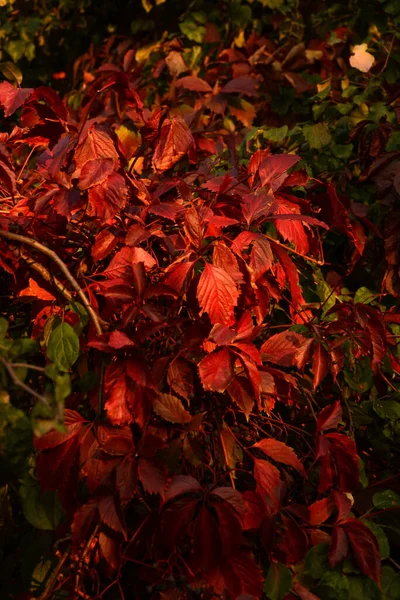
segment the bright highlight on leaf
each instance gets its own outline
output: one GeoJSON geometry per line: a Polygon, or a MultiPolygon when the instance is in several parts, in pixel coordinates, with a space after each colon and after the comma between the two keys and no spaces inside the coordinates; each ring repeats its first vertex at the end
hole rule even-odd
{"type": "Polygon", "coordinates": [[[368,52],[368,45],[365,43],[358,45],[354,46],[349,61],[351,66],[355,68],[364,73],[369,72],[375,61],[374,56],[368,52]]]}

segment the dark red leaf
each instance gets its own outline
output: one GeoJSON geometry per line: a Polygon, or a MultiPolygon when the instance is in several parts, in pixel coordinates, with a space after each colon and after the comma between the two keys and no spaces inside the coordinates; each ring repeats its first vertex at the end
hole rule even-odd
{"type": "Polygon", "coordinates": [[[30,88],[16,88],[8,82],[4,81],[4,82],[0,84],[0,106],[2,106],[4,110],[4,116],[7,117],[13,114],[19,107],[23,105],[26,100],[31,96],[34,90],[30,88]]]}
{"type": "Polygon", "coordinates": [[[349,539],[355,561],[363,574],[369,576],[379,585],[381,570],[381,565],[378,542],[371,530],[359,520],[352,518],[341,522],[341,526],[345,531],[349,539]]]}
{"type": "Polygon", "coordinates": [[[332,531],[332,541],[331,546],[329,552],[329,561],[332,567],[334,567],[346,557],[348,552],[348,539],[344,528],[340,526],[335,526],[332,531]]]}
{"type": "Polygon", "coordinates": [[[227,348],[223,348],[220,350],[216,350],[202,359],[198,366],[200,378],[204,389],[220,392],[224,392],[232,380],[234,375],[233,368],[232,358],[231,354],[227,348]]]}

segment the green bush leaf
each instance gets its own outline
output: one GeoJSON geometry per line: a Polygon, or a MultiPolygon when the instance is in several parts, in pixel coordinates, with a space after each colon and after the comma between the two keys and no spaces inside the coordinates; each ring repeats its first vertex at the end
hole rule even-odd
{"type": "Polygon", "coordinates": [[[374,507],[380,510],[387,508],[392,508],[396,506],[400,506],[400,496],[395,492],[391,490],[385,490],[380,492],[379,492],[374,495],[372,500],[374,507]]]}
{"type": "Polygon", "coordinates": [[[331,571],[329,571],[324,574],[319,583],[317,590],[317,594],[321,600],[348,600],[349,590],[349,583],[348,579],[344,574],[331,571]]]}
{"type": "Polygon", "coordinates": [[[326,571],[331,570],[328,559],[329,545],[325,543],[317,544],[317,545],[310,549],[305,558],[304,563],[304,574],[309,575],[315,579],[319,579],[322,578],[326,571]]]}
{"type": "Polygon", "coordinates": [[[49,338],[47,349],[47,355],[56,365],[61,371],[69,371],[72,366],[76,361],[79,355],[79,339],[72,327],[66,323],[62,323],[53,330],[49,338]]]}
{"type": "Polygon", "coordinates": [[[270,600],[282,600],[288,593],[291,589],[292,585],[292,575],[290,570],[284,565],[280,563],[271,563],[264,585],[264,592],[270,600]]]}
{"type": "Polygon", "coordinates": [[[329,132],[328,126],[324,123],[319,123],[314,125],[307,125],[303,127],[303,134],[310,147],[314,149],[320,149],[329,144],[331,140],[331,136],[329,132]]]}
{"type": "Polygon", "coordinates": [[[42,492],[37,481],[36,482],[28,473],[24,478],[20,488],[20,492],[24,514],[28,522],[38,529],[45,530],[54,530],[60,523],[64,514],[63,510],[57,495],[55,492],[42,492]]]}

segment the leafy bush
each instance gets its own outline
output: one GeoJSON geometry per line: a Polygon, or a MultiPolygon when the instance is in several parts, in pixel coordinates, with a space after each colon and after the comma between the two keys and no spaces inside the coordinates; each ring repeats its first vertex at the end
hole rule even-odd
{"type": "Polygon", "coordinates": [[[1,540],[3,597],[16,598],[229,598],[395,600],[400,593],[395,553],[399,546],[398,434],[399,430],[399,209],[399,108],[396,81],[400,56],[393,3],[369,3],[365,13],[382,18],[364,28],[364,21],[327,30],[326,19],[339,17],[343,2],[328,7],[306,22],[292,19],[297,3],[224,3],[238,15],[232,28],[217,25],[217,10],[207,15],[206,2],[182,16],[178,33],[146,44],[110,39],[98,54],[91,49],[75,63],[75,85],[62,101],[52,87],[23,88],[15,65],[6,66],[10,80],[0,84],[5,127],[0,136],[0,258],[2,285],[0,332],[0,388],[1,520],[6,536],[1,540]]]}

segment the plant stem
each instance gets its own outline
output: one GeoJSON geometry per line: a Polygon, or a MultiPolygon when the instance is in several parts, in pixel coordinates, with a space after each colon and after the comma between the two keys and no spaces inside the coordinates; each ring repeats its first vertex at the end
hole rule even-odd
{"type": "Polygon", "coordinates": [[[37,241],[31,238],[0,229],[0,237],[21,243],[22,244],[26,244],[34,248],[52,259],[58,266],[64,275],[78,295],[89,314],[93,322],[95,328],[98,335],[102,335],[102,328],[98,317],[91,305],[86,295],[63,261],[59,257],[55,252],[37,241]]]}
{"type": "Polygon", "coordinates": [[[0,362],[5,368],[9,374],[14,384],[24,390],[31,395],[37,398],[41,402],[50,410],[50,405],[46,397],[40,394],[34,390],[29,386],[20,380],[13,369],[13,365],[1,356],[0,357],[0,362]]]}

